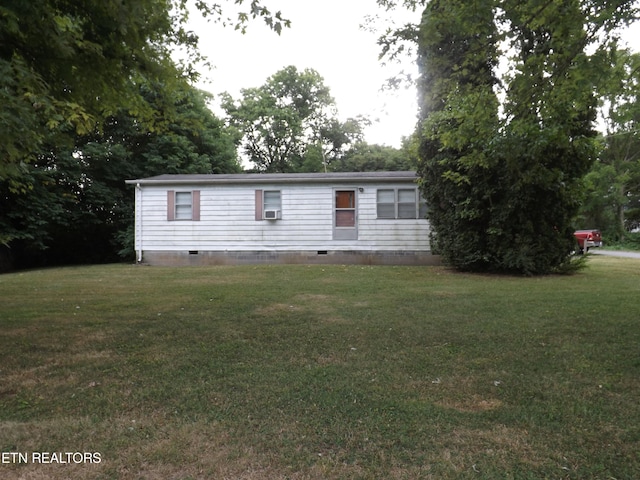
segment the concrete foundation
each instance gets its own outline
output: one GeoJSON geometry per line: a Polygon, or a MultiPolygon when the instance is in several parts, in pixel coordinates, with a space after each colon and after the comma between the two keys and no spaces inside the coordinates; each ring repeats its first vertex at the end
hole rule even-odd
{"type": "Polygon", "coordinates": [[[142,257],[142,264],[165,266],[190,266],[223,265],[272,264],[349,264],[372,265],[441,265],[441,257],[424,251],[339,251],[321,250],[319,251],[144,251],[142,257]]]}

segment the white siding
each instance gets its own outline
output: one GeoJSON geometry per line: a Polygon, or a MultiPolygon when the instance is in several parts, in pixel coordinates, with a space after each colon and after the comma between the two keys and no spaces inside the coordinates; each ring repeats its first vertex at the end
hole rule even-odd
{"type": "Polygon", "coordinates": [[[428,222],[424,219],[376,219],[376,188],[406,188],[414,185],[403,183],[378,185],[318,184],[261,184],[256,186],[242,185],[196,185],[162,186],[142,185],[136,194],[136,249],[147,251],[157,250],[172,251],[248,251],[349,250],[353,251],[382,250],[395,251],[400,250],[429,251],[428,222]],[[358,228],[358,240],[333,240],[333,216],[334,188],[345,189],[353,188],[357,191],[359,187],[364,189],[357,194],[358,228]],[[167,190],[184,191],[200,190],[200,221],[183,220],[167,221],[167,190]],[[257,190],[281,190],[282,216],[280,220],[255,221],[255,191],[257,190]]]}

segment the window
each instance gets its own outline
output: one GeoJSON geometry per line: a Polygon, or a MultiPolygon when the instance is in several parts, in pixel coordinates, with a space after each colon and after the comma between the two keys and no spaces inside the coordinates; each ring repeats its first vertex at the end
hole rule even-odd
{"type": "Polygon", "coordinates": [[[169,221],[180,220],[191,220],[196,221],[200,220],[200,191],[167,191],[167,218],[169,221]]]}
{"type": "Polygon", "coordinates": [[[281,191],[264,191],[264,202],[265,218],[269,218],[266,212],[271,211],[281,212],[281,191]]]}
{"type": "Polygon", "coordinates": [[[395,190],[391,189],[379,189],[377,192],[377,218],[395,218],[395,190]]]}
{"type": "Polygon", "coordinates": [[[281,191],[277,190],[255,190],[255,220],[276,220],[281,218],[281,211],[282,207],[281,196],[281,191]]]}
{"type": "Polygon", "coordinates": [[[416,210],[416,189],[398,189],[398,203],[397,218],[416,218],[417,213],[416,210]]]}
{"type": "Polygon", "coordinates": [[[336,191],[335,204],[336,209],[335,216],[335,227],[355,227],[355,191],[349,190],[347,191],[336,191]]]}
{"type": "Polygon", "coordinates": [[[192,220],[192,192],[176,192],[175,197],[175,220],[192,220]]]}
{"type": "Polygon", "coordinates": [[[400,188],[398,189],[377,189],[377,218],[382,219],[409,219],[424,218],[426,211],[426,204],[415,188],[405,189],[400,188]]]}

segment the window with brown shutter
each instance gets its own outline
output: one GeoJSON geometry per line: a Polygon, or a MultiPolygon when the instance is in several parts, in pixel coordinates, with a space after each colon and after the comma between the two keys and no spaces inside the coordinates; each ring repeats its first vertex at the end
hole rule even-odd
{"type": "Polygon", "coordinates": [[[200,221],[200,191],[175,191],[171,190],[167,192],[167,221],[184,220],[200,221]]]}

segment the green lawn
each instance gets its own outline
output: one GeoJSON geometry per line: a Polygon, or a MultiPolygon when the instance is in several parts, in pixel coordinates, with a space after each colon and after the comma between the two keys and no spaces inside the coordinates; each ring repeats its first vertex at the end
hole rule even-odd
{"type": "Polygon", "coordinates": [[[528,278],[458,274],[441,267],[273,266],[166,268],[118,265],[42,270],[0,275],[0,478],[5,479],[497,479],[633,479],[640,473],[640,260],[592,256],[587,269],[575,275],[528,278]],[[41,453],[94,453],[93,462],[43,463],[41,453]],[[25,453],[29,460],[22,464],[11,452],[25,453]]]}

